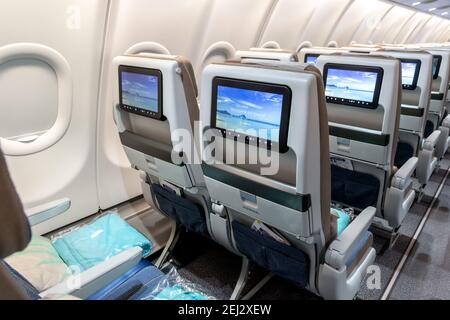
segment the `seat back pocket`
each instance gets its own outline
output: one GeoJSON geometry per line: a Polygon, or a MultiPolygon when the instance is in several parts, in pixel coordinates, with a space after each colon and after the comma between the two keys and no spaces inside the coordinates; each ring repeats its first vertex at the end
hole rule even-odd
{"type": "Polygon", "coordinates": [[[302,287],[306,287],[309,283],[309,260],[306,254],[296,248],[279,242],[271,238],[261,234],[242,224],[233,220],[233,229],[234,237],[238,250],[252,261],[261,267],[268,270],[281,277],[291,281],[296,284],[302,287]]]}
{"type": "Polygon", "coordinates": [[[185,227],[190,231],[206,235],[207,233],[207,228],[204,210],[198,205],[190,200],[178,195],[173,191],[165,188],[157,184],[153,184],[152,189],[158,204],[160,210],[169,217],[185,227]]]}

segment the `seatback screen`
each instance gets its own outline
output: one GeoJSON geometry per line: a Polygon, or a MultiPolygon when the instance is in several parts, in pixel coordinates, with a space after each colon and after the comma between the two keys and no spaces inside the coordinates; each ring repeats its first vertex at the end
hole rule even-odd
{"type": "Polygon", "coordinates": [[[440,71],[440,69],[442,61],[442,56],[438,56],[436,55],[434,56],[433,57],[433,79],[438,79],[440,71]]]}
{"type": "Polygon", "coordinates": [[[303,62],[311,64],[316,64],[317,60],[318,59],[320,55],[318,54],[306,54],[305,57],[305,61],[303,62]]]}
{"type": "Polygon", "coordinates": [[[417,87],[418,80],[420,72],[421,65],[421,61],[419,60],[413,60],[403,59],[401,60],[402,72],[402,83],[403,89],[408,90],[415,90],[417,87]]]}
{"type": "Polygon", "coordinates": [[[328,103],[340,104],[374,109],[378,107],[379,100],[383,75],[383,69],[378,67],[361,66],[337,64],[327,64],[324,68],[324,77],[326,93],[326,98],[328,103]]]}
{"type": "Polygon", "coordinates": [[[287,147],[287,141],[288,125],[292,95],[291,90],[286,86],[233,79],[219,78],[215,78],[213,84],[213,98],[212,127],[220,129],[225,136],[229,138],[241,140],[246,142],[256,144],[263,147],[272,148],[275,144],[283,152],[287,147]]]}
{"type": "Polygon", "coordinates": [[[121,108],[129,112],[152,118],[158,119],[162,119],[162,73],[158,70],[134,67],[126,66],[120,66],[119,68],[120,104],[121,108]]]}

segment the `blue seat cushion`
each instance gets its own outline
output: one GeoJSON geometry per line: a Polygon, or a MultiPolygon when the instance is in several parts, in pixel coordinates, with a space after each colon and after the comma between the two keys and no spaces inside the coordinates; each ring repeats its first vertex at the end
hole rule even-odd
{"type": "Polygon", "coordinates": [[[399,142],[397,148],[396,157],[394,163],[394,164],[397,168],[401,168],[409,159],[413,157],[414,153],[414,149],[410,144],[403,142],[399,142]]]}
{"type": "Polygon", "coordinates": [[[104,288],[89,297],[88,300],[133,300],[137,293],[138,293],[144,289],[153,289],[160,281],[164,279],[165,275],[157,268],[153,264],[146,260],[142,260],[140,263],[117,279],[112,282],[104,288]]]}
{"type": "Polygon", "coordinates": [[[332,165],[331,168],[331,179],[332,201],[344,204],[347,206],[359,209],[364,209],[370,206],[376,206],[378,199],[380,185],[380,181],[375,177],[369,174],[350,170],[332,165]]]}
{"type": "Polygon", "coordinates": [[[4,266],[5,269],[9,272],[12,277],[16,282],[25,292],[31,300],[37,300],[41,299],[39,292],[34,286],[19,273],[7,263],[1,260],[0,259],[0,264],[4,266]]]}
{"type": "Polygon", "coordinates": [[[426,123],[426,125],[424,135],[425,138],[428,138],[434,131],[435,130],[433,122],[428,120],[426,123]]]}

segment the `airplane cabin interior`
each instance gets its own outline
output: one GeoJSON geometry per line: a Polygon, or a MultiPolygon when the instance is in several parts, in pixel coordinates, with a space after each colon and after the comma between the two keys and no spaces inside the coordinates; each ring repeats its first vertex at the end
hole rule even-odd
{"type": "Polygon", "coordinates": [[[0,300],[33,300],[222,301],[401,300],[450,300],[450,1],[446,0],[96,0],[0,0],[0,198],[0,300]]]}

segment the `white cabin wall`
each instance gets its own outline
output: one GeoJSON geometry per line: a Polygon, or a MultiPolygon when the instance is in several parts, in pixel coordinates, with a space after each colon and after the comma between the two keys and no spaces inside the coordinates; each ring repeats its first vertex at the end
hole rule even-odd
{"type": "MultiPolygon", "coordinates": [[[[18,192],[26,208],[44,205],[55,200],[66,198],[71,199],[71,208],[65,213],[34,228],[35,232],[42,234],[81,219],[98,211],[99,206],[97,194],[96,173],[96,134],[98,85],[107,8],[107,1],[101,0],[0,0],[0,46],[22,42],[33,42],[48,46],[56,50],[66,58],[72,70],[73,84],[73,106],[71,122],[67,132],[58,143],[44,151],[32,155],[6,158],[18,192]]],[[[0,96],[3,102],[0,114],[1,135],[30,134],[34,132],[49,129],[56,120],[56,102],[57,98],[56,77],[53,70],[47,65],[36,60],[16,60],[0,67],[0,84],[3,84],[0,96]]]]}
{"type": "Polygon", "coordinates": [[[414,11],[401,7],[393,7],[384,17],[380,22],[378,26],[375,30],[369,40],[373,43],[388,43],[392,44],[396,42],[396,37],[400,32],[410,18],[414,15],[414,11]]]}

